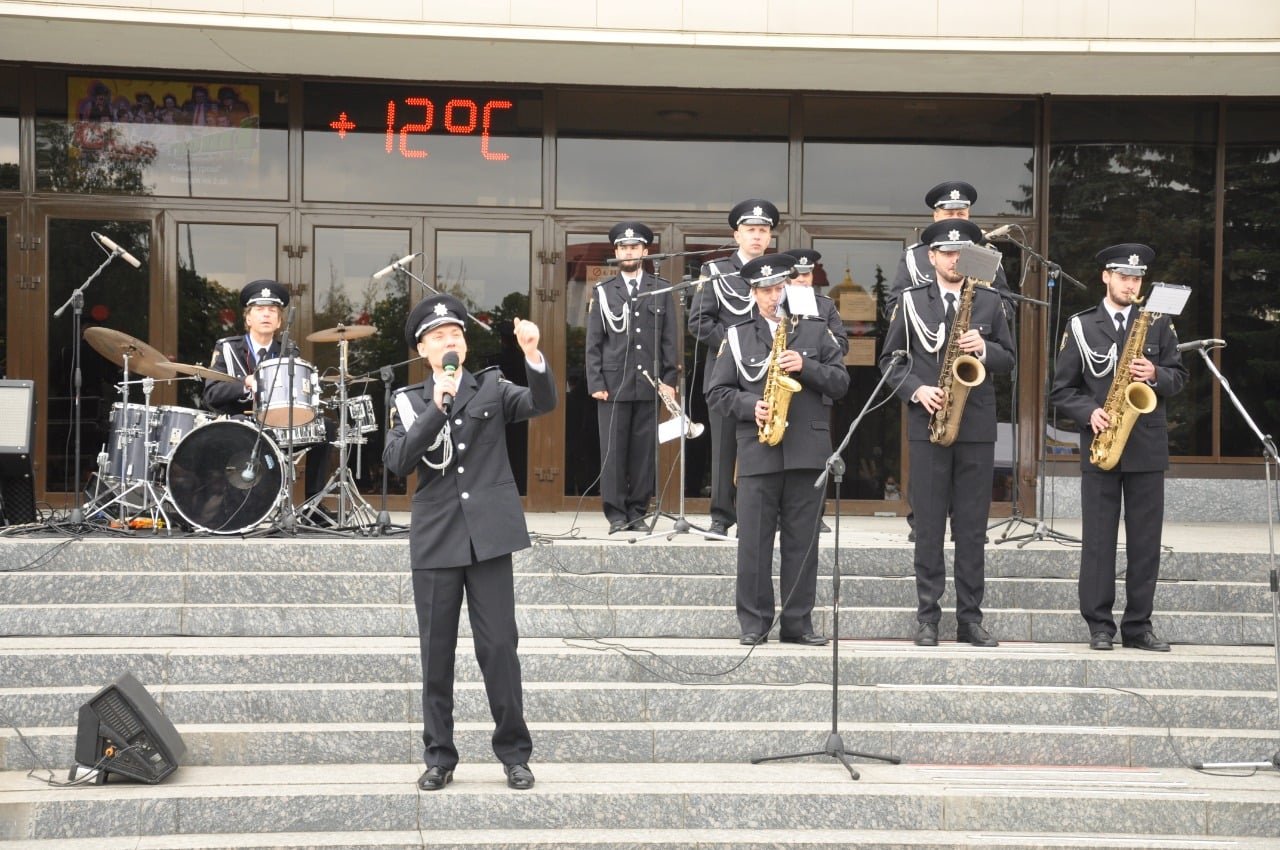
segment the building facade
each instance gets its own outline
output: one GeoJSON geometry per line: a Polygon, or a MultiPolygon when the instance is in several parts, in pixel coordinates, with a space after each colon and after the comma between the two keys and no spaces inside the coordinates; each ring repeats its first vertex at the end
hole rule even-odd
{"type": "MultiPolygon", "coordinates": [[[[371,277],[394,259],[421,253],[407,267],[428,284],[459,294],[492,330],[470,329],[471,365],[514,365],[510,319],[533,318],[566,391],[558,411],[510,434],[514,466],[530,509],[572,509],[593,496],[599,463],[592,403],[581,380],[585,315],[593,283],[607,273],[607,228],[620,218],[642,218],[659,234],[655,251],[724,251],[731,240],[724,214],[742,197],[769,197],[783,212],[776,247],[816,247],[824,256],[817,280],[838,303],[850,333],[852,390],[833,417],[842,434],[876,385],[884,292],[903,248],[929,220],[923,192],[945,178],[967,179],[979,189],[973,217],[986,229],[1005,224],[1048,265],[1006,241],[1000,245],[1014,290],[1051,304],[1018,309],[1018,380],[1003,382],[995,497],[1033,515],[1042,479],[1072,475],[1071,436],[1044,406],[1045,379],[1066,317],[1103,295],[1092,255],[1107,243],[1142,240],[1158,251],[1151,278],[1189,285],[1193,296],[1176,323],[1182,338],[1223,337],[1230,345],[1214,357],[1265,433],[1280,413],[1267,375],[1280,370],[1276,277],[1280,270],[1280,8],[1265,0],[901,2],[659,0],[644,7],[602,0],[438,2],[434,0],[196,0],[140,3],[0,2],[0,352],[6,377],[37,381],[37,490],[54,502],[73,489],[72,322],[52,314],[104,259],[90,233],[102,233],[143,259],[141,270],[113,262],[85,291],[84,327],[109,327],[146,341],[177,362],[207,364],[214,340],[240,328],[236,294],[246,281],[274,277],[295,293],[294,338],[342,323],[375,324],[380,333],[350,346],[351,392],[382,411],[381,366],[393,366],[393,386],[419,377],[397,329],[424,288],[407,274],[371,277]]],[[[1192,383],[1170,408],[1174,484],[1261,478],[1259,444],[1214,379],[1191,358],[1192,383]]],[[[857,512],[902,511],[901,408],[893,401],[870,414],[855,436],[841,493],[857,512]]],[[[110,434],[120,368],[81,345],[81,468],[90,472],[110,434]]],[[[710,451],[705,437],[687,443],[684,488],[692,510],[704,509],[710,451]]],[[[693,419],[706,422],[698,377],[707,353],[686,338],[683,353],[693,419]]],[[[355,453],[360,489],[376,494],[381,482],[377,431],[355,453]]],[[[158,383],[152,404],[195,406],[195,382],[158,383]]],[[[305,341],[304,355],[322,377],[337,371],[336,345],[305,341]]],[[[664,445],[660,486],[667,508],[677,502],[675,448],[664,445]]],[[[706,253],[655,264],[672,281],[696,271],[706,253]]],[[[390,481],[393,504],[403,504],[404,482],[390,481]]]]}

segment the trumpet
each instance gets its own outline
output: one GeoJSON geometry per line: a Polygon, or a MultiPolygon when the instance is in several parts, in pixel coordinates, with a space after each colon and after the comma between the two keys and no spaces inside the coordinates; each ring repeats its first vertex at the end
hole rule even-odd
{"type": "Polygon", "coordinates": [[[669,398],[661,392],[658,382],[646,370],[641,369],[642,374],[652,385],[666,408],[672,414],[673,420],[684,422],[685,438],[690,439],[695,439],[703,433],[705,426],[700,423],[693,422],[685,416],[680,406],[673,398],[669,398]]]}

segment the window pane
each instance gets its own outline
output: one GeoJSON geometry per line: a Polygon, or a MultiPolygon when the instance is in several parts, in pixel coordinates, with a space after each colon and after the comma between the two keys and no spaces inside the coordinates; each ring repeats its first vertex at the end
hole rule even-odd
{"type": "MultiPolygon", "coordinates": [[[[1089,287],[1086,293],[1064,283],[1058,287],[1062,313],[1053,312],[1049,329],[1060,336],[1066,317],[1099,303],[1104,293],[1094,255],[1104,247],[1125,241],[1149,244],[1157,253],[1146,279],[1192,286],[1191,299],[1175,324],[1183,340],[1211,334],[1213,323],[1213,241],[1216,122],[1217,104],[1110,102],[1054,102],[1050,156],[1049,257],[1089,287]]],[[[1192,370],[1188,387],[1168,401],[1170,453],[1176,456],[1212,454],[1211,387],[1203,370],[1192,370]]],[[[1060,417],[1058,426],[1075,432],[1076,424],[1060,417]]]]}
{"type": "MultiPolygon", "coordinates": [[[[378,429],[358,437],[365,442],[348,447],[350,470],[361,494],[381,493],[382,443],[385,432],[385,393],[376,373],[381,366],[399,363],[409,356],[401,330],[408,312],[409,287],[418,285],[402,272],[374,282],[370,275],[410,252],[410,234],[408,230],[317,227],[314,232],[313,322],[308,332],[343,325],[372,325],[378,329],[377,334],[348,343],[348,377],[371,375],[371,378],[348,384],[348,418],[361,411],[373,410],[378,429]]],[[[339,346],[333,343],[313,343],[311,360],[323,376],[338,376],[339,346]]],[[[338,425],[340,416],[338,385],[324,380],[321,391],[330,408],[326,415],[338,425]]],[[[388,493],[404,494],[405,480],[389,473],[388,493]]],[[[394,372],[392,388],[408,383],[408,366],[399,366],[394,372]]],[[[350,424],[347,433],[355,434],[350,424]]]]}
{"type": "MultiPolygon", "coordinates": [[[[1227,134],[1223,281],[1221,334],[1233,346],[1222,353],[1221,368],[1245,409],[1266,434],[1280,421],[1280,400],[1275,391],[1275,376],[1280,368],[1280,297],[1277,284],[1280,279],[1280,244],[1275,237],[1280,227],[1280,106],[1231,104],[1227,113],[1227,134]]],[[[1262,451],[1255,436],[1224,393],[1221,405],[1221,454],[1229,456],[1259,457],[1262,451]]],[[[1201,333],[1210,336],[1210,325],[1202,324],[1201,333]]]]}
{"type": "Polygon", "coordinates": [[[541,203],[542,104],[540,92],[519,90],[329,84],[307,84],[304,112],[304,197],[308,200],[495,206],[535,206],[541,203]]]}
{"type": "Polygon", "coordinates": [[[695,94],[567,91],[559,94],[557,157],[557,207],[660,208],[670,210],[727,210],[744,197],[765,197],[784,209],[787,196],[788,107],[786,97],[695,94]]]}
{"type": "Polygon", "coordinates": [[[918,213],[927,210],[922,199],[928,188],[946,179],[963,179],[975,185],[980,195],[974,210],[982,215],[1032,214],[1032,200],[1036,103],[1029,101],[810,97],[805,99],[803,200],[804,212],[918,213]]]}
{"type": "MultiPolygon", "coordinates": [[[[215,342],[222,337],[244,332],[244,325],[239,297],[241,289],[252,280],[276,277],[276,227],[268,225],[178,224],[176,248],[179,290],[178,313],[178,361],[206,366],[211,358],[215,342]]],[[[180,385],[178,403],[184,406],[203,407],[201,382],[183,381],[180,385]]]]}
{"type": "MultiPolygon", "coordinates": [[[[92,275],[106,257],[89,234],[95,230],[109,237],[143,262],[140,271],[116,258],[85,290],[82,330],[103,326],[147,342],[149,331],[149,226],[147,222],[53,219],[48,222],[49,302],[55,309],[92,275]]],[[[111,404],[123,401],[116,388],[124,370],[81,340],[73,339],[73,311],[70,307],[59,318],[50,317],[48,331],[48,377],[49,396],[46,451],[46,491],[72,493],[74,460],[72,356],[78,345],[82,377],[81,401],[82,417],[80,467],[82,483],[96,469],[98,452],[107,442],[111,404]]],[[[142,404],[142,392],[134,386],[130,394],[132,402],[142,404]]]]}
{"type": "Polygon", "coordinates": [[[7,310],[8,262],[8,243],[7,238],[8,220],[7,216],[0,215],[0,375],[8,376],[7,345],[8,339],[7,310]]]}
{"type": "Polygon", "coordinates": [[[113,77],[99,75],[83,76],[51,71],[38,75],[36,140],[37,186],[44,191],[192,197],[281,199],[287,197],[287,88],[284,82],[272,81],[113,77]]]}
{"type": "Polygon", "coordinates": [[[0,68],[0,190],[17,190],[19,186],[18,165],[19,161],[18,76],[17,68],[0,68]]]}
{"type": "MultiPolygon", "coordinates": [[[[527,384],[524,356],[515,340],[513,318],[529,318],[530,289],[531,235],[524,232],[488,232],[438,231],[436,239],[435,288],[459,297],[472,314],[492,328],[488,331],[471,321],[466,331],[468,347],[466,366],[472,373],[496,364],[510,381],[523,385],[527,384]]],[[[506,437],[510,461],[520,493],[527,494],[528,422],[508,424],[506,437]]]]}

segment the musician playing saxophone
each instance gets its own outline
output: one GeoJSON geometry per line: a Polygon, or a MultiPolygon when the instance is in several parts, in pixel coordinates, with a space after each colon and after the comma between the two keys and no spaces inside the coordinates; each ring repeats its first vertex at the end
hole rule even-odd
{"type": "Polygon", "coordinates": [[[894,307],[879,363],[907,407],[910,468],[909,485],[916,531],[914,559],[918,603],[914,641],[919,646],[937,646],[941,616],[940,600],[945,590],[944,533],[949,511],[953,520],[957,640],[981,647],[997,646],[997,641],[982,624],[985,568],[984,543],[992,490],[996,430],[996,398],[991,375],[1011,372],[1014,364],[1014,345],[997,290],[977,282],[968,283],[956,268],[961,248],[982,241],[982,230],[966,219],[943,219],[922,232],[936,280],[906,289],[894,307]],[[976,358],[985,369],[985,377],[967,391],[957,435],[948,445],[931,442],[930,426],[940,411],[953,418],[961,411],[943,384],[942,365],[953,342],[958,353],[976,358]],[[967,328],[957,328],[956,313],[964,314],[964,289],[972,287],[967,328]],[[893,356],[899,350],[910,352],[910,359],[893,356]]]}
{"type": "Polygon", "coordinates": [[[728,328],[707,387],[708,404],[736,423],[738,544],[736,605],[742,645],[766,643],[775,614],[771,567],[775,533],[780,532],[780,582],[781,596],[780,641],[814,646],[826,645],[827,637],[815,630],[811,615],[815,599],[818,555],[816,544],[824,492],[813,485],[832,449],[830,425],[832,403],[847,394],[849,377],[840,347],[822,318],[788,316],[780,306],[794,258],[785,254],[768,254],[745,263],[740,274],[750,287],[754,306],[745,320],[728,328]]]}
{"type": "Polygon", "coordinates": [[[1181,390],[1189,376],[1178,355],[1176,333],[1168,316],[1140,323],[1139,289],[1155,254],[1150,247],[1134,242],[1104,248],[1096,257],[1107,292],[1101,303],[1070,318],[1057,357],[1051,401],[1080,426],[1081,458],[1082,545],[1078,587],[1080,610],[1089,630],[1092,650],[1111,650],[1117,629],[1113,615],[1116,575],[1116,548],[1121,507],[1125,515],[1127,563],[1126,580],[1127,601],[1119,629],[1123,646],[1153,651],[1169,651],[1169,644],[1155,635],[1151,622],[1160,557],[1165,473],[1169,461],[1165,399],[1181,390]],[[1097,435],[1105,433],[1124,411],[1108,408],[1107,401],[1112,389],[1135,381],[1150,386],[1155,407],[1137,417],[1117,458],[1099,459],[1111,468],[1103,469],[1091,462],[1090,451],[1097,435]],[[1129,353],[1128,370],[1115,368],[1129,353]],[[1145,338],[1135,339],[1145,324],[1145,338]]]}

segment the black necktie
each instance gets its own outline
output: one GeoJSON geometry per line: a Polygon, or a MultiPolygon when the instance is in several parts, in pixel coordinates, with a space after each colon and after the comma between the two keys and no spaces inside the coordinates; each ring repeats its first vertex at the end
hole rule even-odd
{"type": "Polygon", "coordinates": [[[1123,312],[1116,312],[1114,316],[1118,333],[1123,338],[1125,335],[1126,329],[1125,320],[1125,316],[1123,312]]]}
{"type": "Polygon", "coordinates": [[[946,293],[944,297],[946,302],[945,313],[945,322],[949,328],[954,323],[955,315],[955,295],[952,293],[946,293]]]}
{"type": "Polygon", "coordinates": [[[267,349],[264,347],[258,349],[257,356],[257,365],[267,358],[267,349]]]}

